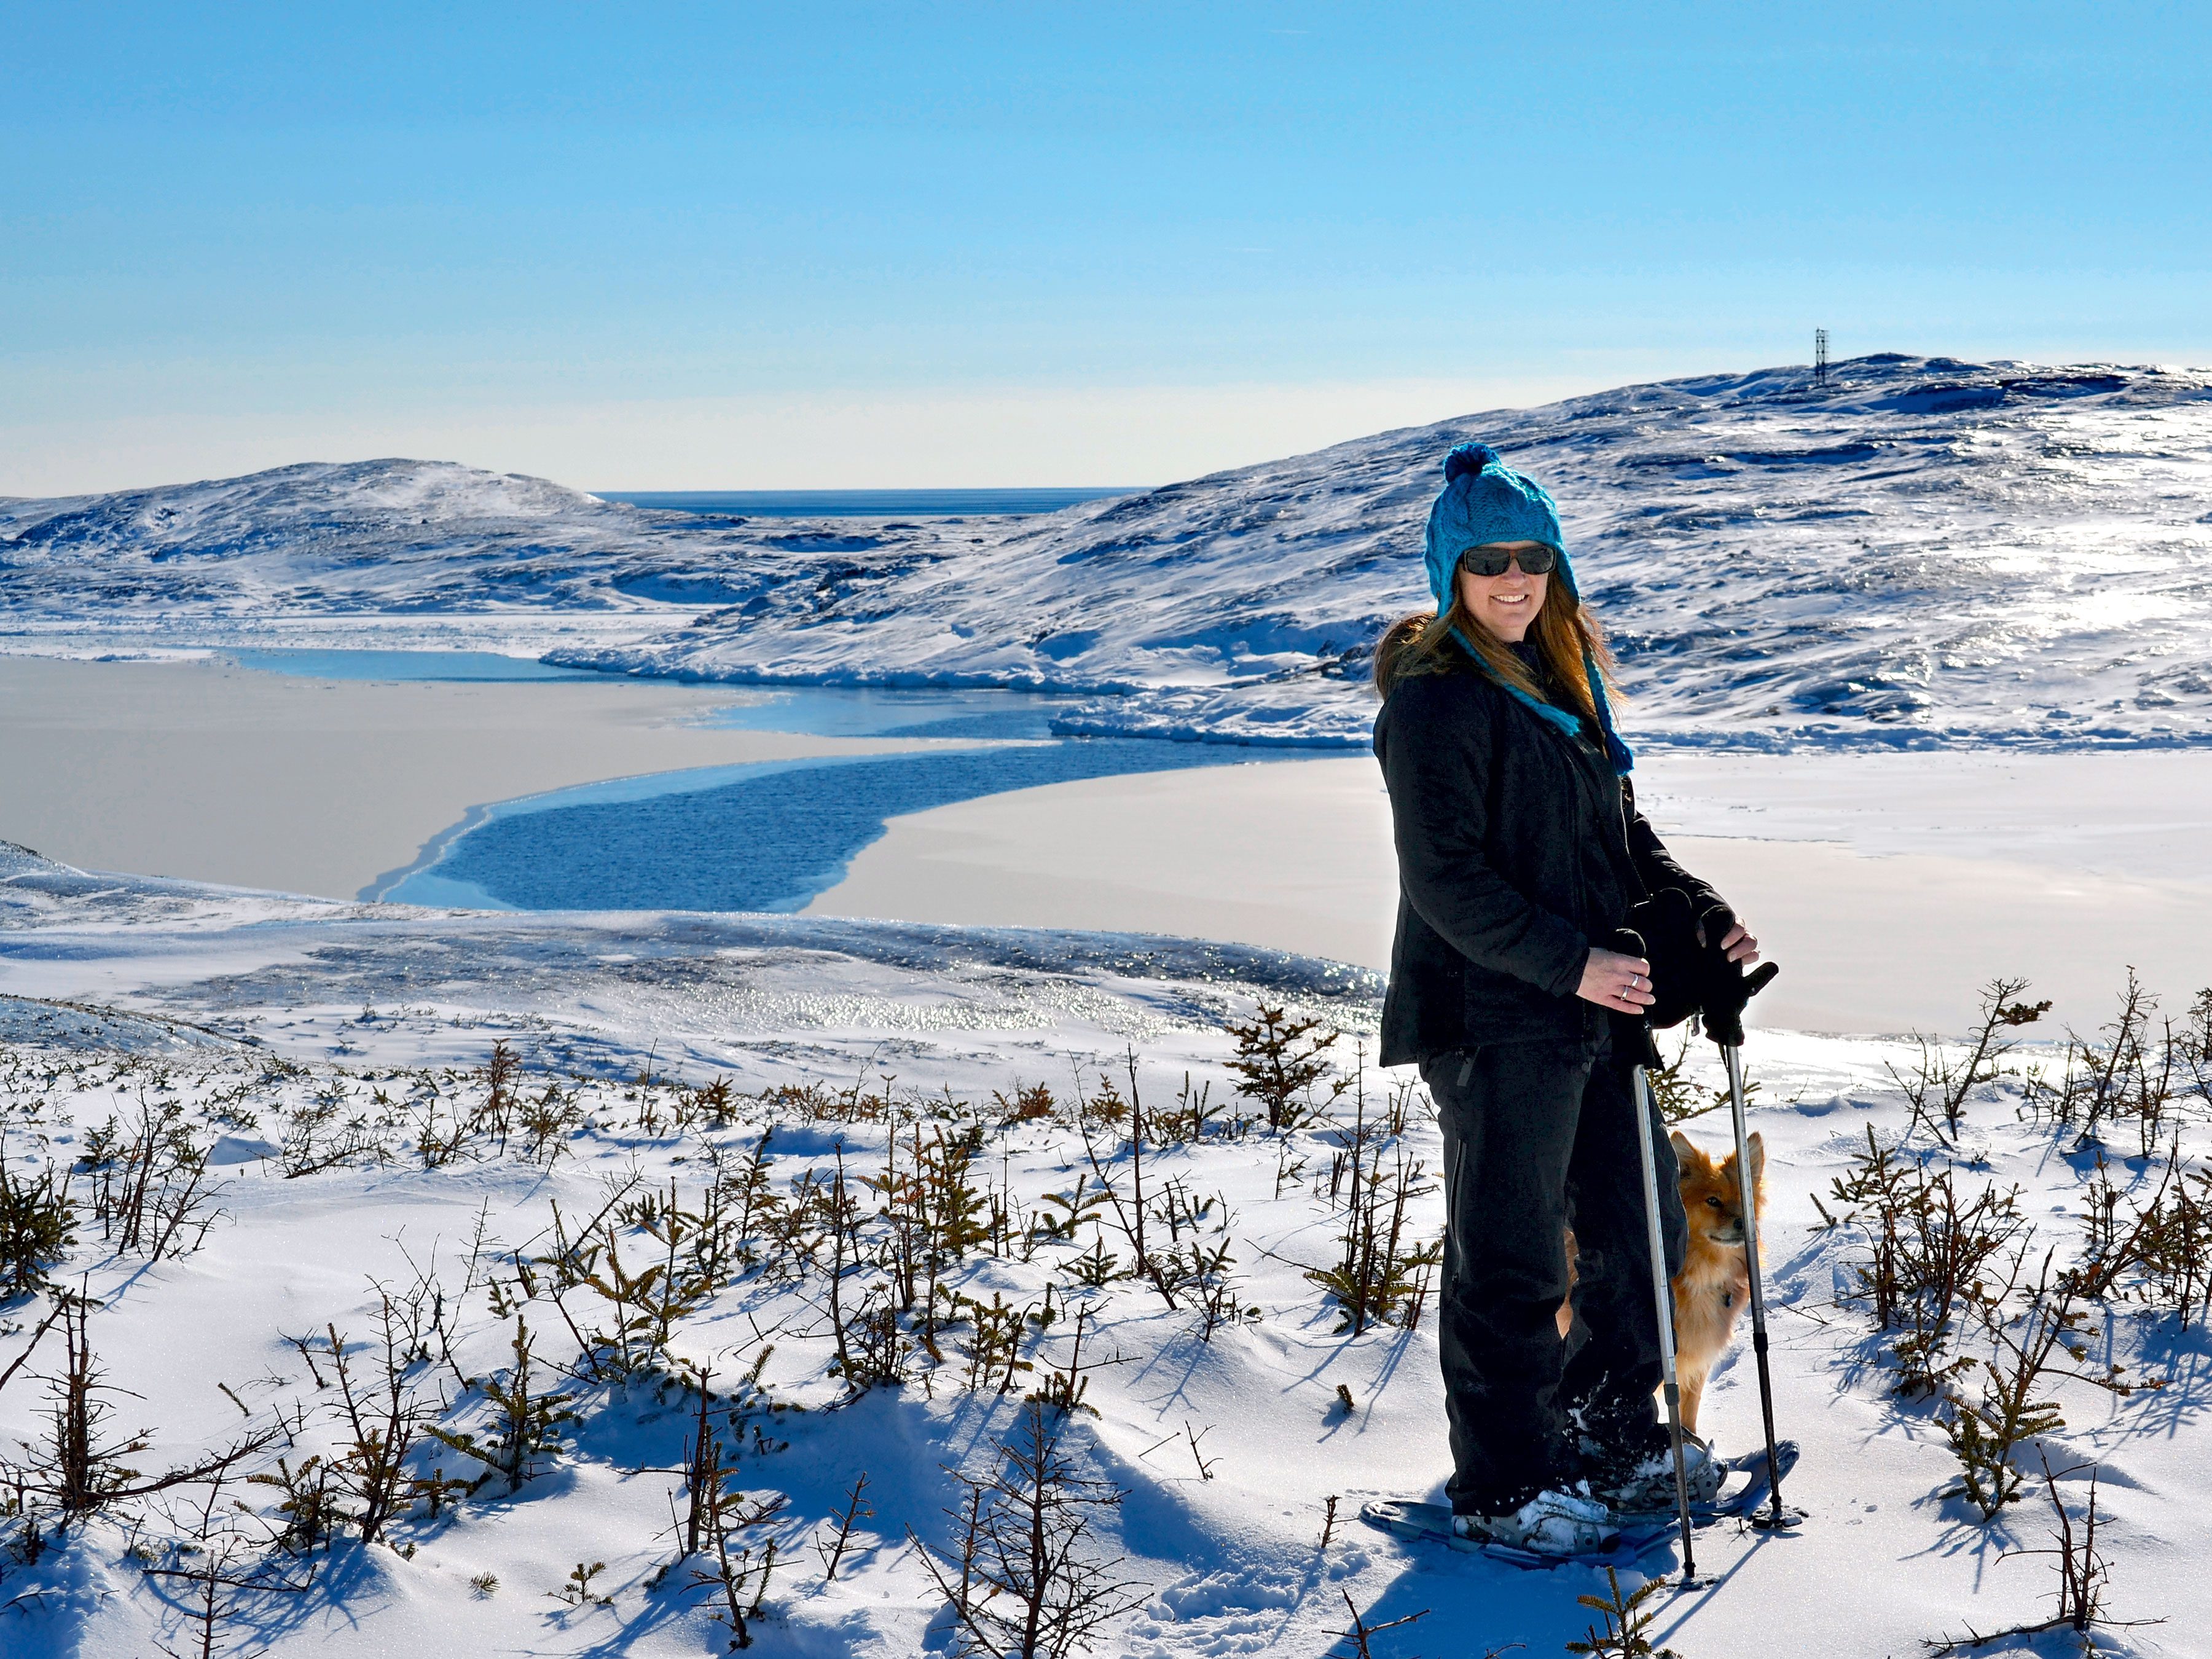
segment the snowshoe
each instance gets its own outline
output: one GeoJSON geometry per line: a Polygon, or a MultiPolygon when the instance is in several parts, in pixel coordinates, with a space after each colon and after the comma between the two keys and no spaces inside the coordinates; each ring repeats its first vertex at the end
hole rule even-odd
{"type": "MultiPolygon", "coordinates": [[[[1749,1516],[1768,1501],[1775,1477],[1763,1448],[1733,1462],[1729,1480],[1722,1495],[1707,1504],[1692,1504],[1693,1521],[1703,1525],[1708,1521],[1749,1516]],[[1740,1484],[1735,1478],[1743,1476],[1740,1484]]],[[[1799,1447],[1796,1442],[1785,1439],[1776,1445],[1776,1462],[1781,1477],[1786,1479],[1799,1460],[1799,1447]]]]}
{"type": "MultiPolygon", "coordinates": [[[[1767,1456],[1762,1448],[1728,1464],[1724,1483],[1717,1495],[1702,1501],[1693,1496],[1690,1512],[1693,1527],[1701,1529],[1720,1521],[1747,1517],[1766,1502],[1771,1489],[1767,1456]]],[[[1638,1513],[1622,1513],[1620,1519],[1624,1546],[1640,1553],[1662,1544],[1677,1535],[1670,1457],[1664,1480],[1661,1507],[1638,1513]]],[[[1797,1443],[1785,1440],[1777,1445],[1777,1457],[1783,1477],[1786,1478],[1799,1459],[1797,1443]]]]}
{"type": "Polygon", "coordinates": [[[1446,1505],[1387,1499],[1372,1500],[1362,1505],[1362,1518],[1369,1523],[1407,1539],[1434,1539],[1454,1549],[1486,1554],[1524,1565],[1554,1565],[1565,1561],[1624,1563],[1633,1557],[1622,1555],[1619,1528],[1606,1506],[1588,1498],[1547,1490],[1510,1513],[1492,1516],[1456,1515],[1446,1505]]]}
{"type": "MultiPolygon", "coordinates": [[[[1462,1536],[1455,1528],[1455,1516],[1448,1505],[1395,1499],[1371,1499],[1362,1505],[1362,1520],[1403,1539],[1431,1540],[1528,1568],[1550,1568],[1569,1562],[1626,1568],[1648,1551],[1670,1544],[1676,1537],[1670,1455],[1667,1474],[1667,1508],[1660,1512],[1620,1517],[1620,1534],[1608,1547],[1581,1553],[1545,1554],[1502,1541],[1462,1536]]],[[[1733,1462],[1719,1495],[1705,1502],[1692,1502],[1692,1518],[1694,1528],[1748,1516],[1766,1502],[1772,1486],[1765,1453],[1762,1449],[1733,1462]]],[[[1776,1447],[1781,1474],[1785,1480],[1798,1461],[1799,1447],[1787,1439],[1776,1447]]]]}

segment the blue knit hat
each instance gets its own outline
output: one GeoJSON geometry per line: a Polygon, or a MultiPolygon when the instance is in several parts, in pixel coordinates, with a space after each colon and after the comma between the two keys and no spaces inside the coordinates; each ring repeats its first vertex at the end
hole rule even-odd
{"type": "MultiPolygon", "coordinates": [[[[1562,585],[1570,599],[1580,599],[1554,501],[1539,483],[1504,465],[1496,450],[1478,441],[1456,446],[1444,459],[1445,484],[1432,506],[1426,526],[1425,558],[1431,590],[1440,613],[1450,607],[1455,571],[1462,555],[1473,547],[1500,543],[1534,542],[1553,548],[1558,557],[1551,580],[1562,585]]],[[[1615,731],[1602,675],[1593,656],[1585,653],[1584,666],[1609,758],[1619,775],[1632,771],[1634,756],[1615,731]]],[[[1580,733],[1580,722],[1574,714],[1508,686],[1506,690],[1540,715],[1571,733],[1580,733]]],[[[1478,665],[1483,659],[1462,637],[1478,665]]]]}

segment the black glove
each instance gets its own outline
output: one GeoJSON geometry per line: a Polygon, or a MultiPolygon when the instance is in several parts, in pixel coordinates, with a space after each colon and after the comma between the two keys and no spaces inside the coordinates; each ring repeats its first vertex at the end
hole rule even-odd
{"type": "MultiPolygon", "coordinates": [[[[1664,1064],[1648,1023],[1641,1015],[1634,1017],[1614,1011],[1607,1012],[1613,1056],[1627,1065],[1656,1068],[1664,1064]]],[[[1608,940],[1607,949],[1649,961],[1650,952],[1645,939],[1633,929],[1624,927],[1616,930],[1608,940]]]]}
{"type": "Polygon", "coordinates": [[[1701,1007],[1703,984],[1706,970],[1690,899],[1679,888],[1663,889],[1630,908],[1626,923],[1642,940],[1641,956],[1650,964],[1654,1004],[1643,1013],[1652,1028],[1665,1029],[1680,1024],[1701,1007]]]}
{"type": "Polygon", "coordinates": [[[1779,971],[1778,965],[1769,962],[1746,974],[1741,963],[1728,960],[1722,942],[1737,924],[1737,917],[1725,903],[1716,903],[1699,917],[1695,937],[1699,940],[1693,960],[1694,998],[1706,1035],[1722,1048],[1740,1047],[1745,1039],[1741,1015],[1750,999],[1773,980],[1779,971]]]}
{"type": "Polygon", "coordinates": [[[1740,920],[1731,908],[1723,901],[1717,901],[1698,914],[1697,923],[1697,939],[1700,948],[1719,949],[1730,931],[1739,925],[1740,920]]]}

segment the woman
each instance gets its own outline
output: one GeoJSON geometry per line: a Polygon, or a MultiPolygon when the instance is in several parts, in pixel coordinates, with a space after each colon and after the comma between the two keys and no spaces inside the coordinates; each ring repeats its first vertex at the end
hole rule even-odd
{"type": "MultiPolygon", "coordinates": [[[[1695,943],[1737,963],[1756,960],[1757,945],[1708,887],[1677,866],[1637,809],[1627,776],[1633,758],[1613,730],[1602,676],[1610,657],[1575,586],[1553,499],[1481,444],[1454,449],[1426,530],[1426,564],[1437,611],[1406,617],[1377,647],[1376,681],[1385,699],[1374,734],[1391,802],[1402,890],[1380,1044],[1383,1065],[1419,1063],[1443,1121],[1448,1214],[1439,1328],[1454,1470],[1448,1490],[1461,1535],[1558,1555],[1607,1547],[1614,1512],[1671,1502],[1672,1462],[1652,1398],[1661,1371],[1631,1073],[1650,1047],[1644,1014],[1655,1002],[1650,961],[1607,946],[1649,895],[1674,887],[1723,937],[1695,943]],[[1574,1322],[1563,1338],[1558,1317],[1572,1279],[1574,1322]],[[1577,1253],[1571,1277],[1564,1238],[1571,1225],[1577,1253]]],[[[1671,1146],[1653,1125],[1670,1272],[1686,1239],[1671,1146]]],[[[1693,1479],[1717,1486],[1719,1467],[1694,1448],[1693,1479]]]]}

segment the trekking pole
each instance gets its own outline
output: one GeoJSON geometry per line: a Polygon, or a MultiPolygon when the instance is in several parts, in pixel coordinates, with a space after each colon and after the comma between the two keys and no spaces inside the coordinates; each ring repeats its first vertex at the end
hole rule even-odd
{"type": "MultiPolygon", "coordinates": [[[[1651,1123],[1651,1103],[1645,1068],[1640,1062],[1633,1067],[1636,1126],[1644,1188],[1656,1319],[1660,1340],[1663,1395],[1667,1408],[1683,1556],[1682,1583],[1694,1582],[1693,1529],[1689,1504],[1670,1278],[1668,1272],[1651,1123]]],[[[1647,951],[1642,937],[1632,930],[1623,928],[1615,933],[1612,948],[1641,957],[1647,951]]]]}
{"type": "Polygon", "coordinates": [[[1647,1216],[1647,1232],[1662,1360],[1663,1394],[1667,1408],[1683,1554],[1682,1580],[1686,1585],[1694,1580],[1693,1530],[1689,1505],[1670,1282],[1667,1269],[1655,1155],[1650,1128],[1650,1097],[1644,1066],[1634,1067],[1635,1109],[1647,1216]]]}
{"type": "Polygon", "coordinates": [[[1743,1035],[1739,1015],[1726,1028],[1714,1034],[1721,1052],[1729,1089],[1750,1295],[1753,1349],[1761,1402],[1771,1507],[1747,1518],[1750,1525],[1766,1530],[1784,1530],[1804,1518],[1802,1511],[1784,1510],[1780,1490],[1782,1472],[1778,1451],[1759,1242],[1756,1184],[1752,1171],[1741,1076],[1741,1048],[1743,1035]]]}
{"type": "Polygon", "coordinates": [[[1733,916],[1723,908],[1709,912],[1701,923],[1701,943],[1711,936],[1705,969],[1705,992],[1702,1010],[1705,1030],[1720,1050],[1728,1081],[1740,1191],[1753,1329],[1753,1341],[1763,1420],[1770,1498],[1766,1511],[1747,1517],[1750,1524],[1763,1530],[1784,1530],[1805,1517],[1802,1512],[1784,1510],[1780,1489],[1782,1471],[1776,1434],[1759,1237],[1757,1182],[1752,1168],[1740,1051],[1745,1038],[1742,1014],[1749,1000],[1776,977],[1779,967],[1769,962],[1748,973],[1721,957],[1719,945],[1733,916]]]}

